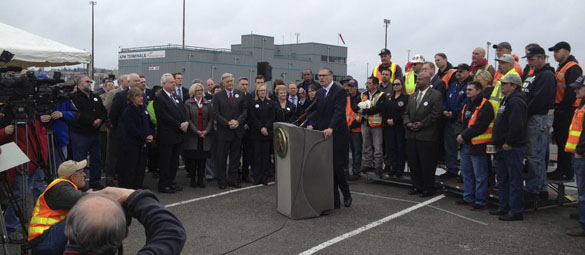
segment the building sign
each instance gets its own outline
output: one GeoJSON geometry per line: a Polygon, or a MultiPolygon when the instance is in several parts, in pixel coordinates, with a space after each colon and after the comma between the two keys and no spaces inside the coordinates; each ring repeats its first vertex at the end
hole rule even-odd
{"type": "Polygon", "coordinates": [[[165,52],[166,51],[163,50],[159,51],[151,51],[139,52],[123,53],[119,53],[119,60],[127,60],[140,59],[161,58],[165,58],[165,52]]]}
{"type": "Polygon", "coordinates": [[[159,70],[159,66],[149,66],[148,69],[150,71],[158,71],[159,70]]]}

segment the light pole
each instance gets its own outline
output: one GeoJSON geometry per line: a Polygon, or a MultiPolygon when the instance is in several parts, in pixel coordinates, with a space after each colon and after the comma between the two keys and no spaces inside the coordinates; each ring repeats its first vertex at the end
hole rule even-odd
{"type": "Polygon", "coordinates": [[[182,40],[182,47],[184,50],[185,46],[185,0],[183,0],[183,23],[182,40]]]}
{"type": "Polygon", "coordinates": [[[492,43],[488,41],[486,42],[487,46],[486,51],[487,51],[487,55],[486,57],[489,64],[489,53],[490,47],[492,43]]]}
{"type": "Polygon", "coordinates": [[[89,71],[88,69],[89,73],[90,79],[94,80],[94,55],[95,57],[94,50],[94,6],[98,3],[95,1],[90,1],[89,3],[92,7],[92,44],[91,63],[91,67],[89,71]]]}
{"type": "Polygon", "coordinates": [[[385,48],[387,48],[387,33],[388,27],[391,22],[392,21],[388,19],[384,19],[385,29],[385,48]]]}

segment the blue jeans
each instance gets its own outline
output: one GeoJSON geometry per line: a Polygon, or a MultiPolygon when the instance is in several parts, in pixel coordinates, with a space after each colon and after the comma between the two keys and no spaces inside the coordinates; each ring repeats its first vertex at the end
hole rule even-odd
{"type": "Polygon", "coordinates": [[[488,164],[486,155],[474,156],[476,155],[469,155],[471,144],[463,144],[461,150],[461,171],[464,182],[464,190],[463,199],[468,202],[483,206],[487,205],[488,175],[488,164]]]}
{"type": "Polygon", "coordinates": [[[352,170],[353,174],[355,174],[359,173],[361,169],[362,153],[362,136],[361,132],[350,132],[350,146],[352,158],[352,170]]]}
{"type": "Polygon", "coordinates": [[[579,218],[578,220],[581,230],[585,231],[585,158],[576,159],[573,154],[572,165],[575,174],[578,191],[578,208],[579,218]]]}
{"type": "Polygon", "coordinates": [[[93,135],[82,135],[71,131],[70,135],[73,154],[72,155],[72,160],[76,161],[80,161],[86,159],[89,152],[90,159],[89,163],[90,173],[90,184],[94,184],[100,182],[102,168],[101,155],[101,140],[99,134],[93,135]]]}
{"type": "Polygon", "coordinates": [[[64,253],[66,244],[68,240],[65,234],[65,230],[66,220],[64,219],[47,230],[48,232],[44,239],[34,247],[35,254],[53,255],[60,255],[64,253]]]}
{"type": "Polygon", "coordinates": [[[535,194],[538,194],[542,191],[546,190],[546,175],[547,171],[546,156],[549,140],[549,132],[552,125],[554,115],[533,115],[529,117],[526,130],[527,130],[527,141],[526,161],[528,172],[526,179],[526,184],[525,191],[535,194]]]}
{"type": "Polygon", "coordinates": [[[524,197],[522,173],[523,167],[522,162],[526,148],[525,146],[521,147],[513,148],[507,151],[499,148],[496,155],[497,167],[498,195],[499,195],[499,211],[506,211],[513,215],[522,214],[525,206],[524,197]]]}
{"type": "MultiPolygon", "coordinates": [[[[27,175],[26,185],[24,189],[25,191],[24,197],[26,197],[32,192],[33,196],[33,200],[36,204],[38,198],[46,188],[45,175],[43,169],[38,168],[34,172],[27,175]]],[[[15,211],[14,204],[9,200],[5,215],[5,220],[7,232],[9,233],[17,231],[20,225],[19,218],[16,216],[15,211]]],[[[16,174],[12,189],[15,198],[21,210],[24,210],[22,202],[22,192],[23,178],[26,176],[16,174]]],[[[25,210],[25,216],[29,216],[25,210]]],[[[27,205],[29,209],[31,205],[27,205]]]]}
{"type": "Polygon", "coordinates": [[[406,148],[405,131],[404,127],[398,126],[389,126],[385,127],[386,132],[385,137],[388,145],[389,143],[389,148],[387,148],[387,152],[390,156],[392,168],[392,171],[400,175],[400,174],[404,173],[406,157],[406,148]]]}
{"type": "Polygon", "coordinates": [[[445,161],[448,172],[455,174],[459,173],[459,165],[457,160],[458,156],[457,154],[459,145],[456,140],[457,135],[457,131],[456,124],[446,120],[443,131],[444,139],[445,161]]]}

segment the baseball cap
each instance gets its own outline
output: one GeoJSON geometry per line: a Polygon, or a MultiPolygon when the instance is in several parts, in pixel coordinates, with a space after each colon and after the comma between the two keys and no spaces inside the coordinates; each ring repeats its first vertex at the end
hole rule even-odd
{"type": "Polygon", "coordinates": [[[571,83],[569,86],[575,89],[578,89],[584,86],[585,86],[585,76],[580,76],[574,81],[576,82],[571,83]]]}
{"type": "Polygon", "coordinates": [[[571,51],[571,47],[570,47],[569,43],[565,42],[566,41],[563,41],[559,42],[552,47],[548,48],[549,51],[555,51],[561,49],[565,49],[569,51],[569,52],[571,51]]]}
{"type": "Polygon", "coordinates": [[[354,78],[350,75],[348,75],[344,77],[340,82],[343,82],[348,81],[354,78]]]}
{"type": "Polygon", "coordinates": [[[507,42],[501,42],[501,43],[493,45],[493,48],[496,49],[501,48],[505,48],[511,50],[512,50],[511,44],[507,42]]]}
{"type": "Polygon", "coordinates": [[[526,54],[523,58],[531,57],[537,55],[545,55],[545,52],[543,48],[539,46],[534,46],[532,47],[531,47],[526,50],[526,54]]]}
{"type": "Polygon", "coordinates": [[[391,53],[389,49],[385,48],[384,48],[380,51],[379,55],[391,55],[391,53]]]}
{"type": "Polygon", "coordinates": [[[505,62],[507,63],[514,64],[515,62],[515,61],[514,57],[509,54],[504,54],[500,57],[495,59],[497,61],[505,62]]]}
{"type": "Polygon", "coordinates": [[[504,77],[498,80],[502,83],[511,83],[515,84],[521,87],[522,81],[519,75],[515,74],[509,74],[504,77]]]}
{"type": "Polygon", "coordinates": [[[461,70],[459,69],[470,71],[471,69],[469,65],[464,63],[461,64],[460,63],[457,67],[457,70],[461,70]]]}
{"type": "Polygon", "coordinates": [[[425,61],[424,56],[420,54],[416,54],[412,59],[412,61],[411,61],[413,64],[418,63],[424,63],[425,61]]]}
{"type": "Polygon", "coordinates": [[[357,87],[358,85],[358,84],[357,80],[353,79],[351,79],[348,81],[348,85],[353,87],[357,87]]]}
{"type": "Polygon", "coordinates": [[[86,167],[87,163],[87,160],[83,160],[78,162],[71,160],[69,160],[64,162],[59,166],[58,171],[58,176],[61,178],[67,178],[74,174],[77,171],[82,169],[86,167]]]}

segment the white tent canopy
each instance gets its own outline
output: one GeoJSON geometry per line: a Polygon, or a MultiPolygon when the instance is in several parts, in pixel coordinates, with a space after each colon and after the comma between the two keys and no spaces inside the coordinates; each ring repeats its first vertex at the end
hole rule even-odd
{"type": "Polygon", "coordinates": [[[90,53],[38,36],[8,25],[0,23],[0,53],[4,50],[8,51],[14,54],[14,58],[8,64],[0,63],[1,65],[27,67],[32,66],[41,67],[71,65],[90,62],[90,53]]]}

